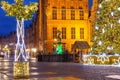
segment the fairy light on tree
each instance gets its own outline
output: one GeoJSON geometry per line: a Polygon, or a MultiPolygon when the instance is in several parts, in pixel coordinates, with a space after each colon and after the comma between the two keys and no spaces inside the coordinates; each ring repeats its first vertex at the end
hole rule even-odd
{"type": "Polygon", "coordinates": [[[32,4],[28,5],[23,6],[23,0],[15,0],[15,4],[9,4],[9,3],[5,1],[1,1],[2,9],[5,11],[7,16],[15,16],[17,21],[17,41],[15,53],[15,61],[21,60],[20,56],[22,56],[23,60],[27,61],[26,56],[25,52],[26,54],[26,49],[24,41],[24,21],[27,20],[31,20],[32,19],[32,15],[37,9],[37,5],[39,4],[35,3],[30,3],[32,4]]]}
{"type": "Polygon", "coordinates": [[[24,21],[27,20],[31,20],[33,16],[33,14],[36,10],[37,12],[38,7],[38,3],[33,2],[28,5],[22,5],[24,4],[24,0],[15,0],[15,3],[14,4],[10,4],[7,2],[3,0],[0,2],[0,3],[2,7],[3,10],[5,11],[7,16],[15,16],[17,21],[17,27],[16,25],[17,29],[16,27],[17,33],[17,42],[15,51],[15,55],[14,70],[14,74],[15,72],[14,76],[17,77],[22,77],[27,76],[29,75],[28,70],[28,68],[27,68],[29,64],[27,61],[27,56],[26,47],[24,41],[24,21]]]}
{"type": "Polygon", "coordinates": [[[120,0],[98,0],[99,5],[98,6],[97,16],[95,22],[95,27],[93,33],[93,37],[92,41],[93,43],[92,47],[92,51],[90,52],[98,54],[103,53],[120,53],[120,37],[117,36],[120,36],[120,0]],[[99,28],[96,28],[96,26],[99,26],[99,28]],[[95,38],[96,35],[96,40],[95,38]],[[102,41],[102,45],[101,43],[102,41]]]}

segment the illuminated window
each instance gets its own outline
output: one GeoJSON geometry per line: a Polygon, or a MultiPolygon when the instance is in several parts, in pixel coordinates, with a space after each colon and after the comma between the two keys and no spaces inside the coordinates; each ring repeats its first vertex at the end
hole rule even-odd
{"type": "Polygon", "coordinates": [[[79,7],[79,12],[80,20],[84,20],[84,13],[83,8],[79,7]]]}
{"type": "Polygon", "coordinates": [[[57,38],[57,27],[53,27],[53,39],[57,38]]]}
{"type": "Polygon", "coordinates": [[[65,7],[62,7],[62,13],[61,11],[62,19],[62,20],[66,20],[66,11],[65,7]]]}
{"type": "Polygon", "coordinates": [[[56,20],[57,18],[57,8],[55,7],[53,7],[52,12],[52,19],[56,20]]]}
{"type": "Polygon", "coordinates": [[[75,28],[71,28],[71,39],[75,39],[75,28]]]}
{"type": "Polygon", "coordinates": [[[62,28],[62,39],[66,39],[66,28],[62,28]]]}
{"type": "Polygon", "coordinates": [[[84,39],[84,28],[80,28],[80,39],[84,39]]]}
{"type": "Polygon", "coordinates": [[[71,9],[71,20],[75,20],[75,10],[72,6],[71,9]]]}

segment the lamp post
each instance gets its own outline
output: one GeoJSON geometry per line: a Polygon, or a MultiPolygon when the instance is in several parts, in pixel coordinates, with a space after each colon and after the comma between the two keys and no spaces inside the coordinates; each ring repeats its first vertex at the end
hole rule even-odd
{"type": "Polygon", "coordinates": [[[36,56],[37,49],[35,48],[33,48],[31,49],[33,53],[33,57],[37,57],[36,56]]]}
{"type": "Polygon", "coordinates": [[[4,56],[6,59],[9,58],[10,51],[10,47],[9,49],[8,45],[5,45],[4,49],[3,47],[4,55],[4,56]]]}

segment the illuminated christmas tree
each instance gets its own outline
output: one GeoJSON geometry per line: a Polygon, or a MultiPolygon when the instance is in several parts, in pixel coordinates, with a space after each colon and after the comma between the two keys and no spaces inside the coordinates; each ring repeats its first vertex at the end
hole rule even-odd
{"type": "Polygon", "coordinates": [[[92,41],[93,45],[92,44],[91,52],[95,54],[110,53],[120,53],[120,0],[98,0],[98,9],[95,22],[95,26],[94,28],[92,41]]]}

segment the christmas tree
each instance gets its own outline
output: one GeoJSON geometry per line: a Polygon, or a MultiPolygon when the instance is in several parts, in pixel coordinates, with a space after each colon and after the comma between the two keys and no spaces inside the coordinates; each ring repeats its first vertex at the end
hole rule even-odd
{"type": "Polygon", "coordinates": [[[120,0],[98,0],[98,8],[95,22],[94,23],[95,27],[94,25],[93,35],[92,42],[93,44],[91,48],[91,52],[95,54],[99,54],[106,53],[106,54],[111,53],[120,53],[120,0]]]}

